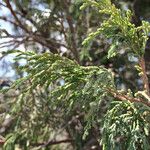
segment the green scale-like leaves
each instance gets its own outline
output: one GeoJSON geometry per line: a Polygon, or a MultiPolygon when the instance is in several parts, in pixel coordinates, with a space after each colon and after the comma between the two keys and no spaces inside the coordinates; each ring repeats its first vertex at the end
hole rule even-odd
{"type": "Polygon", "coordinates": [[[98,28],[96,32],[94,32],[90,33],[88,37],[83,41],[83,45],[87,45],[97,36],[101,34],[103,34],[107,38],[112,40],[112,44],[109,51],[108,52],[108,58],[115,56],[119,49],[119,46],[124,46],[127,50],[128,48],[129,52],[135,54],[136,56],[140,56],[144,54],[145,47],[147,39],[148,39],[148,35],[150,31],[150,24],[147,22],[143,21],[141,26],[139,27],[135,27],[135,25],[131,23],[132,18],[132,14],[130,10],[128,10],[125,12],[121,11],[121,10],[116,8],[113,4],[111,4],[110,0],[100,0],[97,2],[94,0],[84,0],[85,2],[81,8],[82,9],[88,6],[92,6],[97,8],[99,11],[101,13],[109,16],[107,20],[103,21],[103,22],[100,27],[101,28],[98,28]]]}
{"type": "Polygon", "coordinates": [[[21,79],[16,81],[12,87],[13,88],[15,87],[20,89],[21,94],[12,107],[10,112],[16,119],[17,123],[15,128],[15,132],[20,131],[19,136],[22,132],[25,140],[29,136],[31,141],[38,137],[38,132],[33,131],[39,126],[43,126],[44,129],[49,122],[48,120],[45,125],[46,120],[55,119],[51,123],[51,127],[59,122],[61,127],[60,118],[68,116],[72,113],[77,109],[84,113],[85,113],[85,121],[87,125],[85,131],[84,137],[86,138],[87,132],[100,117],[97,115],[101,108],[102,103],[106,103],[106,101],[111,100],[111,97],[107,90],[108,87],[113,89],[115,88],[112,73],[108,70],[102,67],[92,67],[94,66],[84,67],[79,65],[75,62],[63,57],[58,56],[60,55],[50,54],[46,53],[39,55],[32,53],[25,53],[17,51],[18,55],[17,58],[24,58],[27,60],[27,64],[25,66],[21,66],[20,69],[25,71],[27,74],[27,76],[21,79]],[[38,96],[40,92],[44,94],[43,98],[38,96]],[[45,92],[41,91],[45,90],[45,92]],[[47,93],[46,95],[43,93],[47,93]]]}
{"type": "Polygon", "coordinates": [[[136,149],[149,150],[150,148],[148,135],[149,137],[149,131],[150,127],[145,116],[149,112],[149,108],[144,107],[141,105],[136,105],[132,104],[134,103],[117,101],[112,103],[111,108],[107,113],[106,115],[104,124],[103,129],[102,144],[103,142],[103,149],[106,150],[110,149],[111,150],[117,149],[122,150],[138,150],[136,149]]]}
{"type": "MultiPolygon", "coordinates": [[[[85,131],[82,138],[86,138],[89,129],[98,124],[100,132],[102,129],[102,138],[101,142],[104,150],[134,150],[139,149],[148,150],[149,148],[149,108],[140,104],[136,104],[126,101],[118,101],[111,92],[110,89],[117,92],[114,84],[112,73],[103,67],[92,67],[94,66],[85,67],[81,66],[75,62],[58,55],[45,53],[37,55],[31,52],[23,52],[17,51],[18,55],[16,57],[17,60],[24,59],[28,62],[25,66],[21,66],[20,69],[28,74],[23,78],[18,80],[11,86],[19,90],[20,94],[13,105],[10,108],[9,114],[13,117],[15,121],[13,131],[13,133],[7,136],[4,149],[8,150],[9,149],[13,150],[16,143],[24,143],[25,148],[31,149],[31,143],[42,141],[48,141],[49,135],[53,129],[58,129],[67,122],[65,122],[74,112],[78,111],[82,114],[84,114],[85,131]],[[106,116],[98,112],[106,112],[106,116]],[[105,104],[107,104],[106,110],[102,110],[105,108],[105,104]],[[110,101],[112,105],[109,107],[110,101]]],[[[121,46],[125,47],[129,52],[134,54],[139,57],[143,56],[146,43],[150,29],[149,23],[143,21],[141,27],[136,27],[131,23],[132,13],[128,10],[124,12],[117,8],[108,0],[101,0],[97,1],[91,0],[84,0],[82,9],[88,6],[96,7],[100,13],[105,14],[107,18],[96,31],[92,33],[84,40],[83,44],[87,45],[98,35],[102,34],[111,41],[112,44],[108,53],[108,58],[114,57],[119,51],[121,46]]],[[[133,95],[129,95],[131,100],[133,95]]]]}

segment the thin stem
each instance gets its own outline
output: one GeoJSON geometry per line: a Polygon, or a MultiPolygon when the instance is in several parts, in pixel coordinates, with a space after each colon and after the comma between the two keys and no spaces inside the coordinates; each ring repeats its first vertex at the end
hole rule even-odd
{"type": "Polygon", "coordinates": [[[150,102],[148,102],[145,100],[137,98],[131,97],[130,97],[119,92],[111,89],[107,89],[107,93],[108,92],[112,94],[114,98],[117,98],[122,101],[129,101],[133,103],[134,102],[139,103],[143,103],[143,104],[148,106],[149,108],[150,106],[150,102]]]}
{"type": "Polygon", "coordinates": [[[148,78],[146,72],[145,61],[143,57],[139,60],[139,64],[142,70],[142,76],[141,74],[144,86],[144,90],[145,89],[148,96],[150,96],[150,92],[148,78]]]}
{"type": "Polygon", "coordinates": [[[28,28],[25,28],[25,27],[21,22],[17,16],[11,5],[9,0],[5,0],[6,5],[15,19],[19,26],[27,32],[29,33],[30,32],[26,29],[28,28]]]}
{"type": "Polygon", "coordinates": [[[63,143],[69,143],[73,141],[72,139],[65,139],[63,140],[53,141],[51,140],[45,143],[33,143],[30,145],[35,146],[40,146],[40,150],[42,147],[46,147],[51,145],[55,145],[63,143]]]}

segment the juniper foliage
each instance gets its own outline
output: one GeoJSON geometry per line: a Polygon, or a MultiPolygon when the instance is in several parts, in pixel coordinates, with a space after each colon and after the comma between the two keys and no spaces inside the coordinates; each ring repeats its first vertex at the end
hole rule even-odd
{"type": "MultiPolygon", "coordinates": [[[[65,123],[65,118],[75,111],[78,110],[84,114],[84,123],[86,124],[84,128],[83,139],[87,137],[89,129],[97,124],[102,135],[99,140],[104,150],[125,150],[135,150],[139,149],[148,150],[150,149],[149,143],[150,119],[149,97],[145,90],[139,93],[132,93],[130,88],[128,92],[122,91],[117,91],[117,88],[115,87],[113,74],[110,70],[100,66],[90,66],[84,67],[73,61],[55,54],[48,53],[40,54],[36,54],[32,52],[27,52],[15,51],[17,54],[16,59],[24,59],[28,62],[26,65],[19,68],[28,74],[25,77],[18,80],[11,86],[14,88],[19,89],[20,93],[14,104],[10,106],[10,110],[9,114],[15,119],[14,126],[11,132],[6,138],[6,141],[4,145],[4,149],[9,150],[9,149],[13,150],[16,144],[23,145],[25,149],[31,149],[34,143],[41,141],[46,141],[50,138],[47,133],[51,133],[52,129],[57,129],[65,123]],[[107,103],[105,112],[100,117],[99,112],[103,110],[103,103],[107,103]],[[133,98],[138,98],[138,102],[132,101],[133,98]],[[140,98],[144,99],[144,102],[140,101],[140,98]],[[38,137],[40,133],[42,136],[38,137]]],[[[142,26],[138,27],[131,23],[132,14],[130,10],[124,12],[114,6],[110,0],[84,0],[83,4],[81,8],[82,9],[89,6],[95,7],[101,13],[105,14],[107,19],[103,22],[96,32],[92,32],[83,42],[83,45],[87,46],[95,37],[102,34],[113,42],[108,53],[108,58],[114,57],[119,51],[122,46],[130,53],[136,56],[140,60],[143,56],[146,43],[150,29],[150,23],[143,21],[142,26]]],[[[144,74],[139,65],[138,70],[141,76],[144,74]]]]}

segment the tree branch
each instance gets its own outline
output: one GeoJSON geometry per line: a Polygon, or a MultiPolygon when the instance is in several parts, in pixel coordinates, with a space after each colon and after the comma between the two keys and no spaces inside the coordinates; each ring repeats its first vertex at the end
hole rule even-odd
{"type": "MultiPolygon", "coordinates": [[[[139,63],[140,66],[142,70],[143,74],[142,73],[142,78],[144,86],[144,88],[146,91],[148,96],[150,96],[150,90],[148,78],[146,71],[146,67],[145,63],[149,61],[149,49],[149,47],[147,51],[147,46],[145,49],[145,56],[146,56],[144,60],[144,57],[140,58],[139,63]],[[148,59],[146,59],[147,57],[148,59]]],[[[134,14],[133,18],[133,22],[135,25],[136,26],[140,26],[142,23],[141,18],[140,20],[141,14],[140,7],[142,3],[142,0],[134,0],[133,5],[133,10],[134,14]]],[[[150,40],[147,40],[147,44],[145,45],[149,45],[150,41],[150,40]]],[[[149,66],[149,63],[148,64],[149,66]]]]}
{"type": "Polygon", "coordinates": [[[40,148],[45,147],[52,145],[55,145],[63,143],[69,143],[73,141],[72,139],[63,139],[65,140],[61,140],[55,141],[51,140],[45,143],[33,143],[30,145],[35,146],[40,146],[40,148]]]}
{"type": "Polygon", "coordinates": [[[73,21],[71,16],[69,12],[68,3],[67,2],[63,0],[64,6],[67,16],[66,17],[69,27],[71,34],[71,41],[72,45],[71,50],[72,48],[72,53],[73,53],[75,58],[78,63],[80,63],[78,51],[77,50],[76,40],[75,36],[76,38],[75,30],[73,25],[73,21]]]}
{"type": "Polygon", "coordinates": [[[6,17],[0,16],[0,19],[6,22],[8,22],[16,26],[19,26],[19,24],[8,19],[6,17]]]}
{"type": "Polygon", "coordinates": [[[146,72],[145,61],[143,57],[139,60],[139,64],[142,70],[142,76],[141,74],[144,86],[144,88],[146,91],[147,95],[149,95],[150,97],[150,92],[148,78],[146,72]]]}
{"type": "Polygon", "coordinates": [[[145,100],[137,98],[131,97],[128,96],[118,92],[119,91],[115,91],[109,88],[108,87],[107,92],[108,92],[113,95],[114,98],[117,98],[122,101],[129,101],[133,103],[141,103],[149,107],[150,107],[150,102],[148,102],[145,100]]]}
{"type": "Polygon", "coordinates": [[[9,9],[11,13],[14,17],[16,21],[20,26],[20,27],[26,31],[28,33],[30,32],[27,30],[28,29],[23,26],[25,25],[22,25],[21,21],[20,21],[15,12],[12,8],[12,7],[9,0],[5,0],[6,5],[8,9],[9,9]]]}

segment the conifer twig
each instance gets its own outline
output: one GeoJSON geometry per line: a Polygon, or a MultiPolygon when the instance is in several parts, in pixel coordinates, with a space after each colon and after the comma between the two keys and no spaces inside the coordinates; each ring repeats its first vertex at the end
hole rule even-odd
{"type": "Polygon", "coordinates": [[[113,95],[113,97],[117,98],[122,101],[127,101],[139,103],[143,103],[143,104],[148,106],[149,107],[150,107],[150,103],[142,99],[137,98],[133,97],[130,97],[121,93],[120,93],[117,91],[115,91],[111,89],[107,89],[107,91],[113,95]]]}

